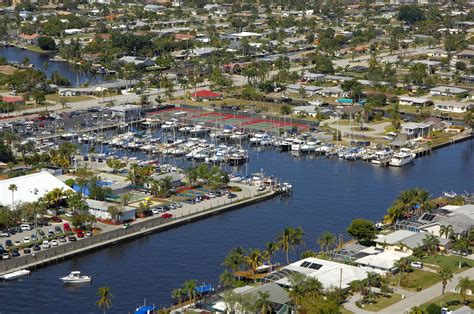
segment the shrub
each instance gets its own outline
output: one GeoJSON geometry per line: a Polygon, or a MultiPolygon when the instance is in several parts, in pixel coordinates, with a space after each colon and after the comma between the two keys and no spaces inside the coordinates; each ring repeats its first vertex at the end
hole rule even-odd
{"type": "Polygon", "coordinates": [[[50,38],[52,37],[43,36],[38,38],[38,45],[41,49],[46,50],[56,50],[56,45],[54,39],[50,38]]]}

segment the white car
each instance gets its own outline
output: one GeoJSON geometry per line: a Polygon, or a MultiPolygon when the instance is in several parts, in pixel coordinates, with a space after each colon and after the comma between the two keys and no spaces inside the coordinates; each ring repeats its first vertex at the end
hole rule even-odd
{"type": "Polygon", "coordinates": [[[23,242],[24,244],[31,243],[31,241],[29,237],[24,237],[23,242]]]}
{"type": "Polygon", "coordinates": [[[421,263],[422,262],[412,261],[410,265],[412,265],[410,266],[417,269],[421,269],[423,268],[423,264],[421,263]]]}
{"type": "Polygon", "coordinates": [[[51,246],[48,240],[44,240],[42,244],[42,248],[50,248],[51,246]]]}
{"type": "Polygon", "coordinates": [[[3,253],[2,255],[2,259],[10,259],[10,255],[7,253],[3,253]]]}
{"type": "Polygon", "coordinates": [[[58,246],[59,244],[57,240],[53,239],[53,241],[52,239],[50,243],[51,245],[52,246],[58,246]]]}
{"type": "Polygon", "coordinates": [[[153,214],[159,214],[159,209],[157,208],[152,208],[151,210],[153,214]]]}
{"type": "Polygon", "coordinates": [[[207,196],[210,198],[215,198],[216,196],[214,193],[210,192],[206,194],[208,195],[207,196]]]}

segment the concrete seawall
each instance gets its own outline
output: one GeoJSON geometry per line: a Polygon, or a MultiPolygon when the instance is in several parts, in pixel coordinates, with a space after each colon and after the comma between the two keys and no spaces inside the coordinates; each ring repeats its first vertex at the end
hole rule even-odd
{"type": "Polygon", "coordinates": [[[67,242],[67,243],[31,254],[0,261],[0,276],[20,269],[33,269],[50,265],[64,260],[75,255],[82,254],[110,245],[148,235],[155,232],[159,232],[163,231],[217,214],[232,210],[269,199],[278,194],[274,191],[270,191],[255,196],[197,212],[182,216],[178,218],[166,219],[158,217],[145,220],[134,223],[130,229],[115,229],[73,242],[67,242]]]}

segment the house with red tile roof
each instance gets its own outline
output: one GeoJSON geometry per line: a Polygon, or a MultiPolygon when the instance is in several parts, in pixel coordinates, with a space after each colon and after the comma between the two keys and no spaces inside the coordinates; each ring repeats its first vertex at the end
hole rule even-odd
{"type": "Polygon", "coordinates": [[[8,96],[1,96],[1,100],[4,104],[5,103],[12,105],[23,105],[25,102],[24,98],[20,97],[8,96]]]}
{"type": "Polygon", "coordinates": [[[19,39],[25,43],[33,45],[36,45],[38,42],[39,37],[43,36],[41,35],[36,33],[34,34],[27,34],[21,33],[23,34],[18,35],[19,39]]]}

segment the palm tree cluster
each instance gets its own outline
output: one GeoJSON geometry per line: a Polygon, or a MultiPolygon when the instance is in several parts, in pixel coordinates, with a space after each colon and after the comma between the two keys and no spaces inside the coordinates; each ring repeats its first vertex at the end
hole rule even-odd
{"type": "Polygon", "coordinates": [[[200,182],[205,183],[203,184],[209,185],[215,188],[225,186],[229,182],[229,178],[226,172],[222,170],[219,166],[212,166],[212,167],[205,163],[201,163],[195,167],[187,169],[185,174],[187,179],[188,184],[192,186],[200,182]]]}
{"type": "Polygon", "coordinates": [[[409,217],[416,214],[420,214],[430,209],[428,201],[429,199],[429,193],[425,190],[419,188],[411,189],[410,190],[404,191],[400,194],[389,209],[388,208],[388,213],[385,217],[385,222],[389,224],[395,224],[398,220],[409,217]]]}
{"type": "Polygon", "coordinates": [[[172,297],[178,304],[186,300],[190,301],[195,299],[198,295],[197,289],[197,284],[195,280],[189,280],[185,281],[182,287],[174,289],[172,292],[172,297]]]}
{"type": "Polygon", "coordinates": [[[290,251],[294,252],[298,250],[302,246],[304,246],[304,242],[303,237],[305,233],[301,227],[294,228],[288,227],[283,230],[282,232],[278,234],[276,238],[276,242],[279,248],[285,253],[287,265],[290,263],[289,254],[290,251]]]}
{"type": "Polygon", "coordinates": [[[110,308],[112,304],[111,298],[112,300],[113,296],[110,292],[110,287],[100,287],[98,290],[97,296],[100,298],[96,301],[96,306],[101,309],[102,309],[104,314],[106,311],[106,309],[110,309],[110,308]]]}

